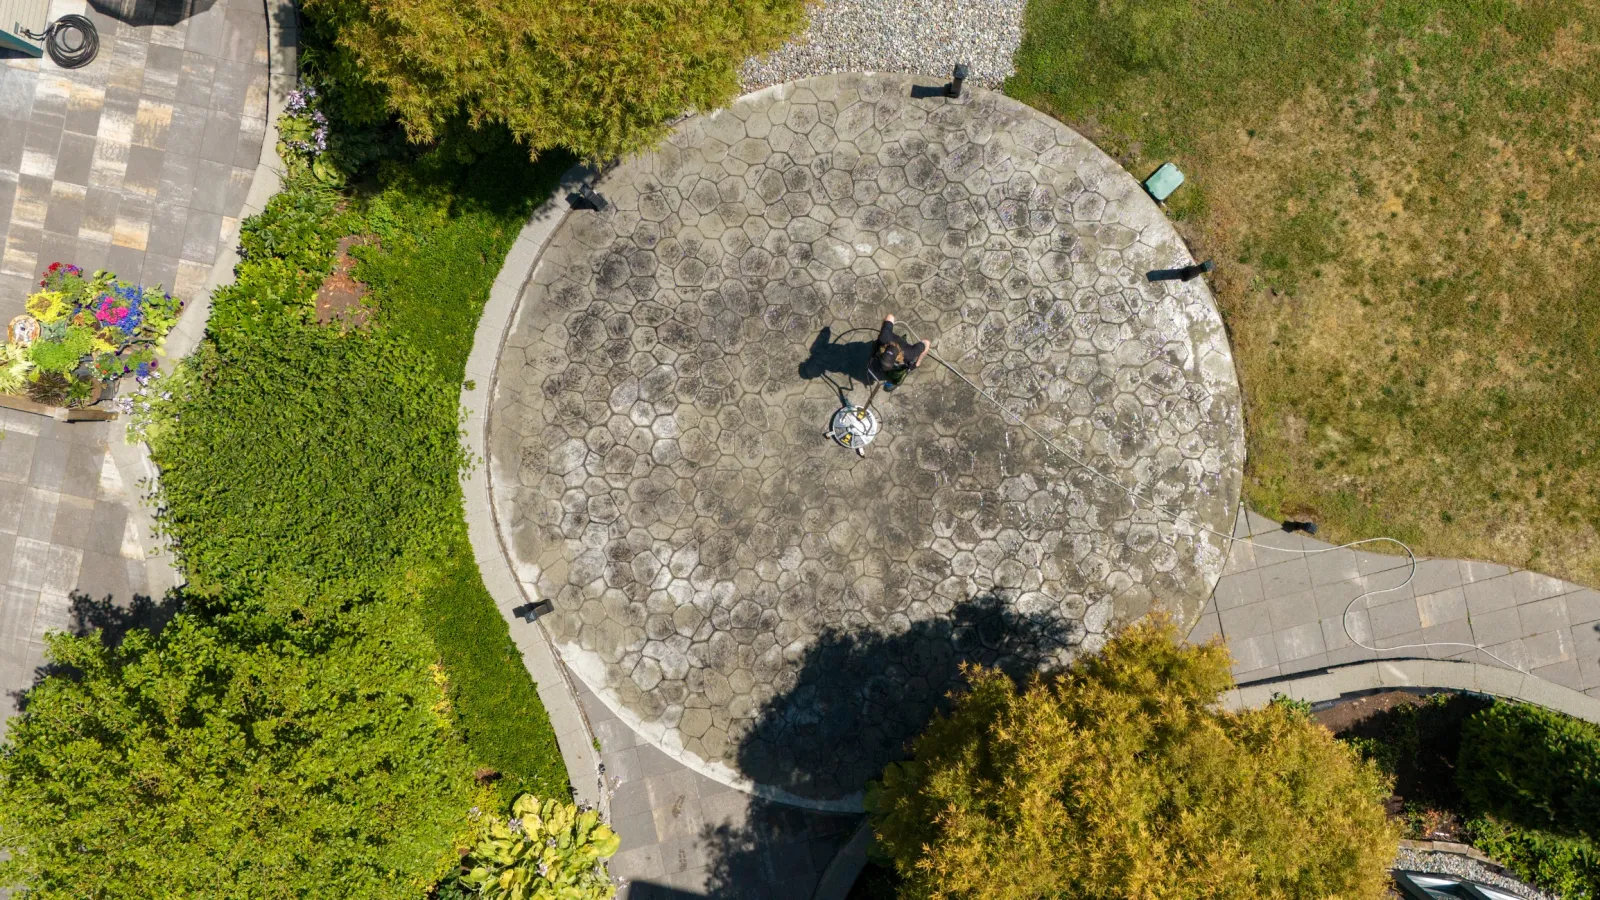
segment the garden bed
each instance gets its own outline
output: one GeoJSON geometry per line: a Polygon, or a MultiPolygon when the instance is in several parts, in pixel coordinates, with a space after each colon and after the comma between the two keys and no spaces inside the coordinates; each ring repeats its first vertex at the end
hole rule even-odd
{"type": "Polygon", "coordinates": [[[1584,801],[1569,798],[1585,793],[1586,773],[1600,768],[1600,727],[1541,708],[1463,692],[1389,691],[1341,701],[1313,712],[1314,717],[1390,775],[1395,783],[1389,812],[1402,822],[1404,838],[1414,841],[1467,845],[1479,852],[1459,852],[1464,859],[1479,856],[1534,888],[1572,900],[1600,899],[1600,855],[1593,841],[1595,825],[1584,801]]]}

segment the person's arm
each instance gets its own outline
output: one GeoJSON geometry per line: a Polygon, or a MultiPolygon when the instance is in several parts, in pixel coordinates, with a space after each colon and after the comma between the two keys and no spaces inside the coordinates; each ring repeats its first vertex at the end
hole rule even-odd
{"type": "Polygon", "coordinates": [[[908,365],[913,368],[918,367],[931,348],[931,341],[927,340],[923,340],[912,346],[908,355],[908,365]]]}
{"type": "Polygon", "coordinates": [[[879,345],[888,343],[894,339],[894,329],[893,331],[894,317],[890,313],[885,319],[880,329],[878,339],[879,345]]]}

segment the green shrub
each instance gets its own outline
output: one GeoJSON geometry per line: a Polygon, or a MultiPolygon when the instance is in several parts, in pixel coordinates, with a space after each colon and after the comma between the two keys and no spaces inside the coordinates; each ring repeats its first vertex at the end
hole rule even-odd
{"type": "Polygon", "coordinates": [[[456,392],[435,378],[425,357],[381,333],[344,335],[280,317],[268,340],[245,334],[218,333],[186,363],[190,376],[163,408],[166,423],[150,448],[160,469],[161,525],[173,538],[192,585],[207,591],[258,589],[271,578],[292,574],[316,584],[345,579],[375,587],[408,550],[438,550],[458,505],[457,472],[464,460],[457,436],[456,392]]]}
{"type": "Polygon", "coordinates": [[[157,637],[136,629],[114,648],[93,637],[49,637],[50,658],[72,675],[49,677],[30,693],[25,714],[12,721],[8,747],[0,756],[0,844],[13,854],[0,870],[0,884],[26,883],[30,898],[293,897],[384,898],[414,896],[455,863],[451,845],[464,836],[463,811],[477,798],[464,748],[453,736],[440,689],[430,675],[431,645],[412,614],[382,596],[285,590],[224,610],[211,605],[179,614],[157,637]]]}
{"type": "Polygon", "coordinates": [[[339,194],[307,176],[290,179],[281,192],[273,197],[261,214],[246,220],[241,226],[239,262],[234,283],[215,291],[208,329],[212,334],[256,333],[264,329],[262,339],[271,340],[270,330],[287,318],[305,320],[313,309],[317,289],[333,268],[339,239],[358,227],[358,219],[348,211],[339,194]]]}
{"type": "Polygon", "coordinates": [[[1533,704],[1499,702],[1469,718],[1463,733],[1457,782],[1472,807],[1505,822],[1566,835],[1600,839],[1600,727],[1533,704]]]}
{"type": "Polygon", "coordinates": [[[1589,839],[1565,837],[1533,829],[1527,829],[1481,817],[1468,825],[1471,843],[1495,860],[1508,866],[1528,883],[1568,900],[1595,900],[1600,897],[1600,849],[1589,839]]]}
{"type": "Polygon", "coordinates": [[[326,77],[340,86],[328,95],[338,101],[336,116],[356,122],[380,120],[386,111],[397,115],[413,141],[432,142],[464,111],[473,123],[501,123],[535,152],[562,147],[588,159],[603,160],[647,146],[664,132],[664,123],[687,109],[715,109],[738,91],[738,68],[749,56],[775,48],[805,24],[804,0],[466,0],[449,4],[433,0],[307,0],[305,14],[331,37],[334,48],[321,63],[326,77]]]}
{"type": "Polygon", "coordinates": [[[901,897],[960,897],[966,900],[1020,900],[1045,897],[1194,897],[1363,898],[1381,895],[1397,836],[1381,805],[1389,790],[1381,775],[1308,717],[1284,703],[1233,715],[1215,710],[1217,695],[1231,683],[1227,653],[1221,646],[1180,647],[1170,622],[1138,624],[1060,676],[1038,679],[1022,690],[998,671],[974,670],[970,689],[914,743],[912,762],[891,765],[867,794],[877,838],[905,882],[901,897]]]}
{"type": "Polygon", "coordinates": [[[34,342],[30,348],[31,361],[43,372],[66,374],[75,370],[83,359],[95,346],[94,329],[84,326],[71,326],[65,330],[64,336],[58,340],[41,339],[34,342]]]}

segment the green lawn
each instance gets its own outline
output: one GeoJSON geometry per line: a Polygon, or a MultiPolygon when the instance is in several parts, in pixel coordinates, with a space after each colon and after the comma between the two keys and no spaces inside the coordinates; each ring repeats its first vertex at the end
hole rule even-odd
{"type": "Polygon", "coordinates": [[[1600,101],[1600,3],[1507,0],[1032,0],[1008,93],[1074,124],[1140,176],[1173,159],[1191,178],[1169,204],[1199,256],[1218,260],[1211,282],[1227,320],[1245,393],[1248,436],[1247,499],[1265,514],[1318,519],[1332,540],[1392,534],[1428,554],[1488,558],[1600,584],[1600,453],[1600,299],[1587,276],[1600,262],[1600,131],[1594,124],[1600,101]]]}
{"type": "MultiPolygon", "coordinates": [[[[459,386],[481,312],[502,262],[533,208],[547,197],[569,160],[552,156],[531,165],[524,150],[506,142],[465,166],[434,153],[407,167],[389,166],[382,175],[382,189],[363,204],[363,220],[379,241],[359,248],[356,276],[370,286],[376,324],[430,355],[441,378],[459,386]]],[[[445,558],[417,573],[417,594],[451,684],[451,698],[473,758],[503,775],[497,786],[505,803],[525,791],[552,798],[568,798],[568,780],[552,727],[505,623],[482,583],[459,509],[445,558]]]]}

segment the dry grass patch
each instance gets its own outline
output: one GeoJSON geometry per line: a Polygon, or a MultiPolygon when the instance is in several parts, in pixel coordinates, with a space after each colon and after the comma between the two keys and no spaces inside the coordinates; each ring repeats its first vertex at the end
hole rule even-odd
{"type": "Polygon", "coordinates": [[[1318,517],[1335,540],[1392,533],[1427,553],[1488,558],[1600,584],[1600,458],[1600,300],[1592,280],[1600,267],[1600,4],[1592,2],[1328,2],[1284,4],[1265,0],[1033,0],[1011,93],[1072,122],[1093,120],[1098,141],[1141,175],[1170,158],[1191,175],[1171,206],[1200,252],[1219,261],[1213,284],[1231,331],[1248,407],[1248,499],[1266,514],[1318,517]]]}

